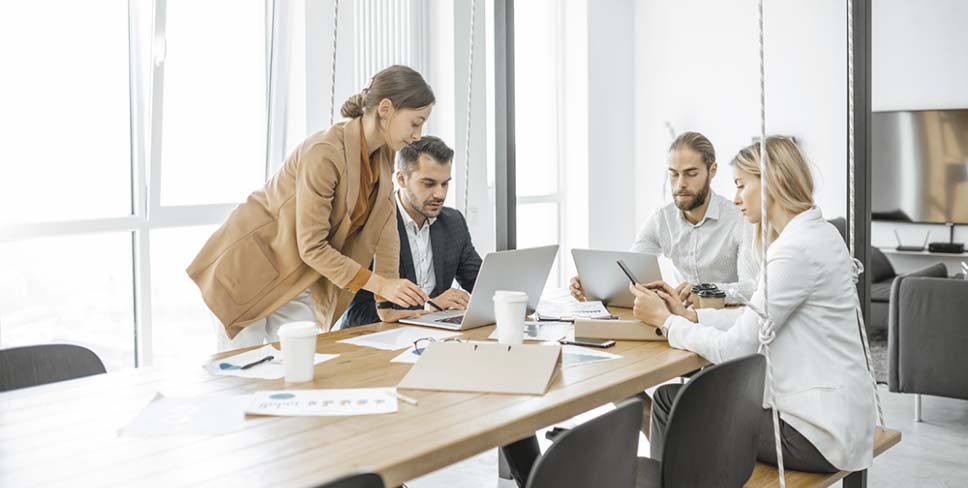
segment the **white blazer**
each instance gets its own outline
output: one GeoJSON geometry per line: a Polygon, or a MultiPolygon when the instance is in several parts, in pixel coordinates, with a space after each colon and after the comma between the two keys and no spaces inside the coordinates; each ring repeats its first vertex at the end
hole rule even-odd
{"type": "MultiPolygon", "coordinates": [[[[855,471],[868,468],[872,463],[875,419],[874,392],[867,369],[856,317],[851,258],[841,236],[834,226],[825,221],[820,210],[815,207],[794,217],[768,250],[767,257],[770,314],[774,320],[776,335],[770,347],[775,401],[780,417],[807,438],[832,465],[841,470],[855,471]]],[[[758,348],[758,316],[751,310],[744,308],[729,310],[699,310],[699,325],[675,315],[666,321],[670,346],[696,352],[714,363],[756,353],[758,348]]],[[[751,302],[763,308],[763,286],[760,281],[751,302]]]]}

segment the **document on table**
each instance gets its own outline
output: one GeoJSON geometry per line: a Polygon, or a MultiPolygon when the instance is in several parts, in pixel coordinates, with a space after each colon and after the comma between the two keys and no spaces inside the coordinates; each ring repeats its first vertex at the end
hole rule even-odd
{"type": "Polygon", "coordinates": [[[256,415],[287,416],[347,416],[392,413],[398,411],[396,388],[359,388],[354,389],[289,390],[275,391],[259,391],[254,394],[245,410],[245,414],[256,415]]]}
{"type": "Polygon", "coordinates": [[[573,345],[564,345],[562,351],[562,366],[587,363],[621,358],[622,356],[606,352],[601,350],[597,350],[573,345]]]}
{"type": "MultiPolygon", "coordinates": [[[[268,379],[278,379],[284,377],[284,368],[282,358],[282,352],[271,345],[265,345],[263,347],[232,356],[212,361],[202,366],[210,373],[216,375],[234,376],[247,378],[268,379]],[[258,364],[247,369],[240,369],[246,365],[263,359],[272,355],[272,360],[258,364]]],[[[336,358],[339,354],[315,354],[314,365],[336,358]]]]}
{"type": "Polygon", "coordinates": [[[439,340],[462,335],[458,332],[418,327],[407,326],[394,329],[355,337],[337,342],[385,350],[397,350],[412,347],[414,342],[419,339],[428,338],[439,340]]]}
{"type": "Polygon", "coordinates": [[[580,302],[574,300],[564,303],[558,302],[543,302],[539,304],[538,309],[534,314],[536,319],[539,317],[552,319],[571,320],[578,318],[603,319],[611,318],[612,316],[601,301],[592,301],[580,302]]]}
{"type": "Polygon", "coordinates": [[[214,435],[230,433],[241,429],[245,422],[244,409],[251,399],[251,395],[213,396],[186,398],[170,398],[158,393],[149,404],[120,431],[119,435],[127,437],[214,435]]]}
{"type": "MultiPolygon", "coordinates": [[[[543,341],[558,341],[563,339],[570,340],[574,340],[574,326],[571,322],[551,321],[526,321],[524,329],[524,340],[543,341]]],[[[498,334],[496,329],[487,338],[497,340],[498,334]]]]}

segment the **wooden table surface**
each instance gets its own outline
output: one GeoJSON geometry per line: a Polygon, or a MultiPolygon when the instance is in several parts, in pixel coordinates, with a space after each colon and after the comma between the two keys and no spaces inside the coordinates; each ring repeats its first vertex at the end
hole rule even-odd
{"type": "MultiPolygon", "coordinates": [[[[623,356],[619,359],[563,367],[544,396],[436,392],[403,390],[420,401],[417,407],[400,401],[397,414],[348,417],[249,417],[241,431],[215,436],[118,437],[117,433],[159,392],[170,397],[241,394],[287,388],[282,380],[260,380],[210,375],[198,367],[178,370],[140,369],[97,376],[0,394],[0,486],[71,485],[146,486],[314,486],[356,470],[377,470],[391,487],[520,438],[609,402],[621,401],[640,391],[708,364],[696,354],[669,348],[665,342],[619,342],[607,351],[623,356]]],[[[318,336],[318,353],[339,353],[340,357],[315,366],[315,381],[288,388],[393,387],[400,381],[412,365],[388,362],[400,353],[336,343],[340,339],[398,327],[393,324],[377,324],[318,336]]],[[[466,331],[465,337],[484,340],[493,330],[493,326],[466,331]]],[[[615,310],[619,315],[628,316],[628,310],[615,310]]]]}

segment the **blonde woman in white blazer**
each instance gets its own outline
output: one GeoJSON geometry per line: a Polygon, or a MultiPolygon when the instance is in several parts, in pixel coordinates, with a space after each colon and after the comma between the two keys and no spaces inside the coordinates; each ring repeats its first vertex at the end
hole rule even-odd
{"type": "MultiPolygon", "coordinates": [[[[770,346],[775,403],[780,415],[784,465],[794,470],[822,472],[863,470],[871,465],[875,422],[874,395],[859,335],[852,278],[852,261],[840,233],[825,220],[812,198],[813,182],[808,164],[794,142],[786,138],[769,137],[766,146],[768,157],[767,186],[768,224],[772,232],[767,254],[769,312],[775,322],[775,338],[770,346]]],[[[636,286],[635,316],[646,323],[665,328],[671,346],[696,352],[714,364],[758,352],[759,316],[747,308],[720,310],[686,310],[672,295],[666,283],[636,286]]],[[[760,193],[759,146],[754,144],[740,151],[732,163],[737,191],[734,201],[746,218],[759,229],[762,224],[760,193]]],[[[678,385],[667,385],[656,391],[652,420],[652,442],[660,444],[678,385]]],[[[775,445],[770,411],[764,408],[757,454],[761,461],[775,463],[775,445]]],[[[761,280],[751,301],[763,309],[764,288],[761,280]]]]}

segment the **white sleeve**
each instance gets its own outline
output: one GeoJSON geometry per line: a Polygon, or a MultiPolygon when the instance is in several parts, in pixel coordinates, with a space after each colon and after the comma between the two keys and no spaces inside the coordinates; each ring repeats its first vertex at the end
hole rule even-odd
{"type": "MultiPolygon", "coordinates": [[[[714,327],[700,327],[679,316],[682,321],[673,319],[667,320],[669,344],[673,347],[693,351],[714,363],[718,363],[757,352],[759,344],[759,316],[747,307],[743,311],[733,326],[724,330],[714,327]]],[[[778,333],[787,323],[790,317],[811,294],[817,285],[819,274],[815,266],[806,262],[797,252],[786,250],[770,256],[768,262],[769,284],[769,311],[774,323],[774,331],[778,333]]],[[[763,287],[761,282],[751,302],[762,309],[763,299],[763,287]]]]}
{"type": "Polygon", "coordinates": [[[727,330],[733,326],[746,309],[744,308],[718,309],[697,309],[698,323],[704,326],[709,326],[721,330],[727,330]]]}
{"type": "Polygon", "coordinates": [[[661,219],[660,210],[654,212],[647,222],[642,226],[638,232],[635,240],[631,247],[630,251],[654,255],[662,255],[662,246],[659,238],[661,219]]]}
{"type": "Polygon", "coordinates": [[[737,270],[738,281],[734,283],[715,283],[719,288],[727,292],[727,304],[740,304],[744,302],[734,297],[737,293],[749,300],[756,291],[759,272],[759,259],[754,250],[755,227],[744,220],[738,223],[734,232],[734,236],[738,241],[737,270]]]}

